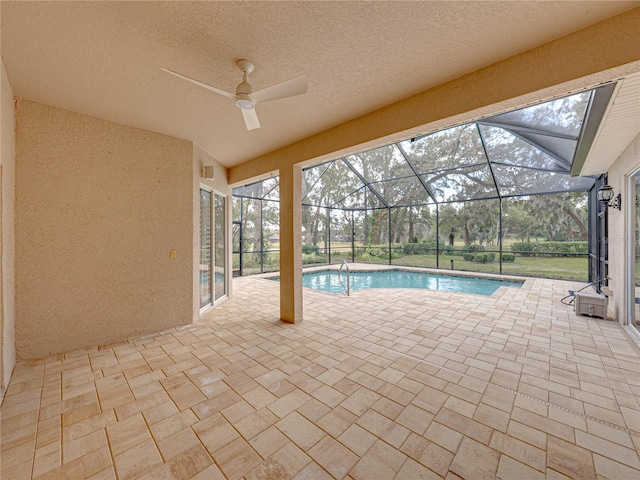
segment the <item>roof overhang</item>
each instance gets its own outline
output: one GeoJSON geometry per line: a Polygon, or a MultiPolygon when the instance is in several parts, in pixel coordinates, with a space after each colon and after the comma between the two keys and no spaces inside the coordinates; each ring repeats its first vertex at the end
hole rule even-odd
{"type": "MultiPolygon", "coordinates": [[[[592,136],[591,145],[584,145],[584,150],[576,160],[572,169],[572,175],[599,175],[607,172],[611,166],[625,150],[635,137],[640,134],[640,73],[622,78],[612,86],[609,100],[604,96],[593,108],[604,109],[602,118],[594,132],[585,132],[586,139],[592,136]]],[[[594,125],[587,125],[591,130],[594,125]]]]}

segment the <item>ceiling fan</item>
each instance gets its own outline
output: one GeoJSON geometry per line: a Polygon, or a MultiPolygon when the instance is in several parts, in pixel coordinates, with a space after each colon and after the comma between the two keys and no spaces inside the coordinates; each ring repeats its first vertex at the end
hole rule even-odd
{"type": "Polygon", "coordinates": [[[263,89],[254,92],[252,87],[248,80],[248,74],[253,71],[254,65],[249,61],[245,59],[239,59],[236,64],[243,74],[243,79],[241,83],[237,85],[235,94],[230,93],[166,68],[160,68],[164,71],[185,80],[209,90],[234,100],[237,106],[241,109],[247,130],[257,129],[261,126],[255,110],[255,105],[257,104],[299,95],[303,94],[307,92],[307,80],[305,75],[301,75],[263,89]]]}

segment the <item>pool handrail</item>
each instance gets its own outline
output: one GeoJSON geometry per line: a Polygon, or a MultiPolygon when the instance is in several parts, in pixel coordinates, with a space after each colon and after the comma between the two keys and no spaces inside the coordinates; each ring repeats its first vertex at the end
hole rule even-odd
{"type": "Polygon", "coordinates": [[[343,287],[347,296],[350,296],[350,273],[347,261],[345,260],[344,259],[338,271],[338,278],[340,283],[343,287]],[[346,267],[346,287],[342,280],[341,273],[343,267],[346,267]]]}

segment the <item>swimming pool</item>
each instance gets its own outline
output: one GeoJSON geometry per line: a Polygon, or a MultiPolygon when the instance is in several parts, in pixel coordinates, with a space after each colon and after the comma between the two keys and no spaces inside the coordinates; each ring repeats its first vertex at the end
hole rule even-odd
{"type": "MultiPolygon", "coordinates": [[[[501,286],[520,288],[522,284],[521,282],[438,274],[425,273],[400,270],[385,270],[383,271],[351,271],[350,276],[350,290],[357,290],[375,288],[412,288],[460,292],[490,296],[501,286]]],[[[344,287],[339,283],[337,270],[325,270],[316,272],[303,274],[302,279],[303,287],[311,288],[332,293],[344,293],[344,287]]],[[[343,282],[346,282],[344,271],[342,275],[343,282]]],[[[279,280],[279,277],[272,277],[273,280],[279,280]]]]}

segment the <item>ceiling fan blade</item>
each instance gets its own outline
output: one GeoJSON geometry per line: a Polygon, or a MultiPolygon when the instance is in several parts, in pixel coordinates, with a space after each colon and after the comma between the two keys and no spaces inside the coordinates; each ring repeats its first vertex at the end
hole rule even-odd
{"type": "Polygon", "coordinates": [[[301,75],[275,85],[260,90],[251,94],[252,99],[256,102],[261,103],[303,94],[307,92],[307,80],[306,75],[301,75]]]}
{"type": "Polygon", "coordinates": [[[209,85],[192,78],[176,72],[165,68],[160,69],[164,71],[177,77],[199,86],[234,100],[236,99],[236,95],[232,94],[209,85]]]}
{"type": "Polygon", "coordinates": [[[241,109],[246,126],[247,130],[251,130],[256,129],[261,127],[261,126],[256,113],[255,108],[251,109],[241,109]]]}

